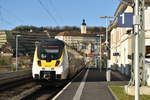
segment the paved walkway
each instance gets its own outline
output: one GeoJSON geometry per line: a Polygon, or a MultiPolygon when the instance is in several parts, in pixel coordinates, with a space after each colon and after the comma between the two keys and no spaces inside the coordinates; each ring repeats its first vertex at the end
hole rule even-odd
{"type": "Polygon", "coordinates": [[[112,81],[110,82],[106,82],[106,75],[105,71],[100,72],[98,69],[92,68],[87,68],[89,69],[85,69],[71,82],[57,95],[52,99],[55,100],[115,100],[115,99],[107,87],[107,86],[112,84],[113,85],[124,85],[128,83],[128,81],[121,81],[124,79],[126,80],[126,78],[122,76],[117,72],[112,72],[112,81]]]}

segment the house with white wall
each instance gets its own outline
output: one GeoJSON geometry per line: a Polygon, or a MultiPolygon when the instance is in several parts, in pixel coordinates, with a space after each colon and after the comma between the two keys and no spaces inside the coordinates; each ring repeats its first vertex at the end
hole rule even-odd
{"type": "MultiPolygon", "coordinates": [[[[123,74],[127,76],[130,76],[131,74],[131,69],[133,58],[133,52],[134,48],[133,43],[133,28],[131,27],[118,27],[117,24],[118,23],[116,19],[115,19],[111,25],[109,27],[110,35],[111,39],[110,48],[111,52],[110,57],[112,67],[116,68],[118,70],[123,74]]],[[[145,30],[144,28],[145,35],[145,39],[146,55],[149,54],[150,54],[150,16],[150,6],[148,2],[147,2],[145,6],[144,16],[145,22],[145,30]]],[[[133,13],[133,8],[129,4],[122,2],[121,1],[114,15],[117,18],[120,13],[133,13]]]]}

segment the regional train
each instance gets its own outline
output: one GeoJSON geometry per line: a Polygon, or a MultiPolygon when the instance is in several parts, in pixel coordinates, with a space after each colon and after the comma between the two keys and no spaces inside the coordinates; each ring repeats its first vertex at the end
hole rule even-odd
{"type": "Polygon", "coordinates": [[[38,80],[65,80],[69,78],[71,78],[85,66],[84,62],[84,58],[83,55],[70,47],[64,42],[60,40],[51,38],[50,39],[46,39],[38,42],[36,42],[36,44],[33,61],[32,69],[32,73],[33,79],[38,80]]]}

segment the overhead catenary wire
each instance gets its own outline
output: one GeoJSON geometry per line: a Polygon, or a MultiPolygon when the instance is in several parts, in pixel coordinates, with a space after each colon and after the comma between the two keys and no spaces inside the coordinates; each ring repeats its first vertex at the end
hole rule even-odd
{"type": "Polygon", "coordinates": [[[3,22],[8,25],[15,26],[15,25],[10,22],[9,21],[5,19],[1,16],[1,22],[3,22]]]}
{"type": "MultiPolygon", "coordinates": [[[[2,17],[1,15],[0,17],[0,23],[1,21],[0,26],[6,27],[4,28],[11,28],[15,27],[15,25],[2,17]]],[[[1,28],[2,28],[3,27],[1,27],[1,28]]]]}
{"type": "MultiPolygon", "coordinates": [[[[3,24],[3,22],[8,25],[14,26],[12,23],[4,19],[2,15],[2,7],[0,2],[0,25],[3,26],[5,26],[1,24],[3,24]]],[[[1,0],[0,1],[1,3],[1,0]]],[[[7,25],[7,27],[8,27],[8,26],[7,25]]]]}
{"type": "Polygon", "coordinates": [[[62,16],[63,15],[60,15],[58,8],[57,10],[53,0],[48,0],[50,5],[50,7],[51,5],[53,9],[53,13],[54,11],[57,16],[57,18],[61,21],[63,19],[62,16]]]}
{"type": "Polygon", "coordinates": [[[46,11],[49,16],[49,18],[50,16],[52,20],[59,26],[58,22],[57,21],[53,15],[45,6],[42,2],[41,0],[37,0],[42,7],[45,11],[45,13],[46,11]]]}
{"type": "Polygon", "coordinates": [[[53,0],[48,0],[50,5],[52,6],[54,7],[52,7],[55,12],[57,12],[56,8],[53,2],[53,0]]]}
{"type": "MultiPolygon", "coordinates": [[[[2,7],[1,2],[0,5],[0,20],[1,26],[5,27],[6,28],[11,28],[16,26],[16,25],[9,21],[4,17],[4,12],[6,12],[10,15],[9,16],[13,17],[17,20],[21,22],[24,21],[22,19],[18,17],[10,11],[2,7]]],[[[1,1],[2,0],[0,0],[0,1],[1,1]]]]}
{"type": "Polygon", "coordinates": [[[3,10],[13,17],[18,21],[20,22],[24,22],[22,18],[19,17],[11,11],[3,7],[0,8],[3,10]]]}

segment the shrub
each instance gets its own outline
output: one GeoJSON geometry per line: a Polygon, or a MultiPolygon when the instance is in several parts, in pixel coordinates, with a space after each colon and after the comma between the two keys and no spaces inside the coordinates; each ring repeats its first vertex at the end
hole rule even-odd
{"type": "Polygon", "coordinates": [[[0,65],[10,65],[11,63],[11,57],[6,57],[2,56],[1,58],[0,56],[0,65]]]}

